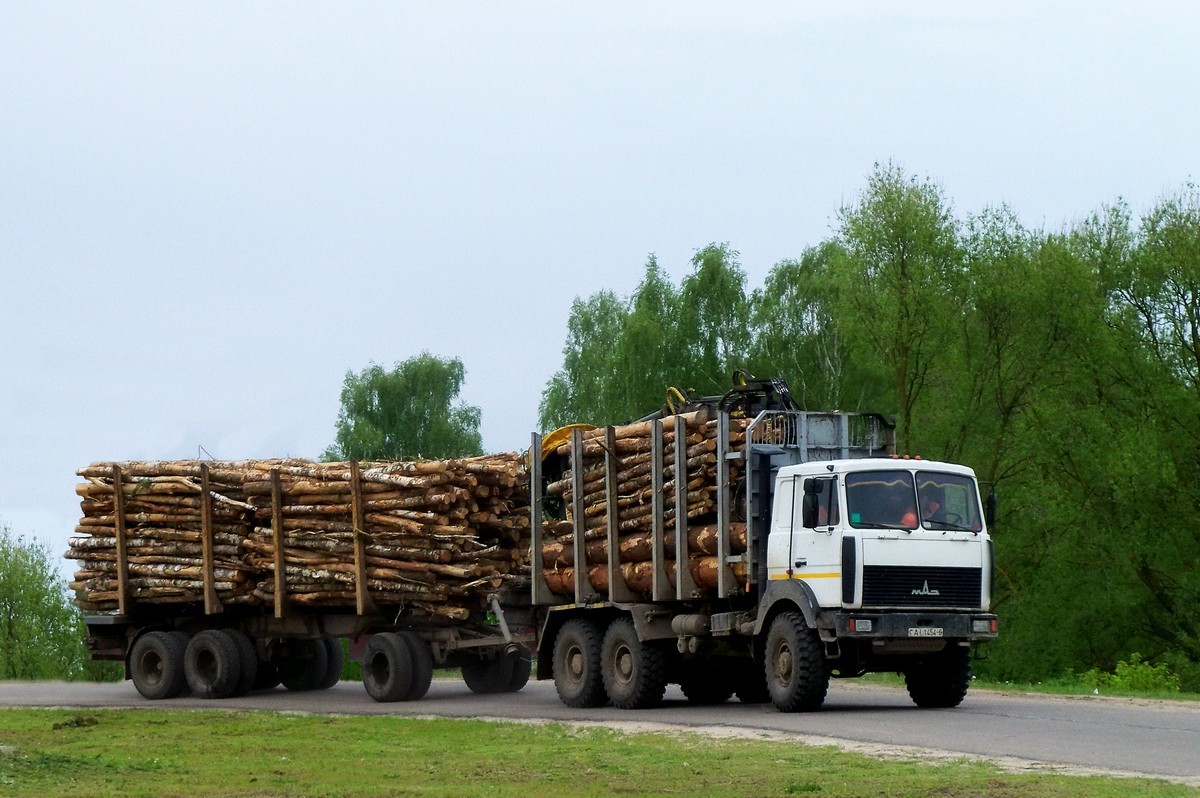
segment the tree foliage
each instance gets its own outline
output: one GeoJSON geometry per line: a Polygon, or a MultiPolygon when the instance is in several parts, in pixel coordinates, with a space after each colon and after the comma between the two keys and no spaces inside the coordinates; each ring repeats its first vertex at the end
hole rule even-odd
{"type": "Polygon", "coordinates": [[[1096,668],[1107,672],[1136,654],[1170,666],[1188,689],[1200,689],[1200,284],[1200,193],[1193,185],[1162,199],[1138,220],[1119,202],[1059,231],[1030,230],[1004,205],[959,219],[941,188],[891,164],[877,166],[854,201],[840,209],[832,237],[771,268],[761,287],[748,292],[738,254],[724,243],[699,249],[677,289],[652,257],[639,288],[626,300],[606,291],[575,303],[562,368],[543,395],[542,424],[615,422],[643,414],[657,407],[668,384],[719,392],[735,368],[747,367],[760,376],[785,376],[805,407],[895,413],[902,451],[967,463],[1002,497],[996,533],[997,577],[994,603],[1004,630],[979,670],[1002,678],[1035,679],[1096,668]]]}
{"type": "Polygon", "coordinates": [[[71,604],[64,585],[56,571],[54,559],[45,545],[14,535],[8,527],[0,527],[0,679],[53,679],[112,678],[112,669],[90,661],[84,646],[86,633],[77,609],[71,604]]]}
{"type": "Polygon", "coordinates": [[[465,378],[465,368],[458,358],[445,359],[424,353],[396,365],[390,372],[375,363],[359,373],[347,372],[341,393],[341,407],[337,421],[336,442],[325,451],[326,460],[408,459],[469,456],[481,453],[480,408],[456,402],[465,378]]]}

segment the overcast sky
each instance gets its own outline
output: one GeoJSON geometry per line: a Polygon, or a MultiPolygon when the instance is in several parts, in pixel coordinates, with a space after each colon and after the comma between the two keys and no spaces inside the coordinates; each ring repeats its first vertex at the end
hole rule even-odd
{"type": "Polygon", "coordinates": [[[332,438],[345,371],[400,361],[424,351],[463,359],[468,377],[463,399],[482,408],[483,442],[490,451],[527,447],[542,389],[559,365],[571,300],[607,287],[625,295],[636,286],[650,252],[677,282],[697,247],[724,241],[739,251],[753,288],[772,266],[829,236],[838,207],[855,199],[874,163],[892,160],[941,184],[960,217],[1005,202],[1029,225],[1059,228],[1122,196],[1137,213],[1200,173],[1200,5],[1189,3],[1022,2],[718,3],[29,3],[5,1],[0,14],[0,523],[62,551],[79,515],[74,470],[96,460],[318,456],[332,438]]]}

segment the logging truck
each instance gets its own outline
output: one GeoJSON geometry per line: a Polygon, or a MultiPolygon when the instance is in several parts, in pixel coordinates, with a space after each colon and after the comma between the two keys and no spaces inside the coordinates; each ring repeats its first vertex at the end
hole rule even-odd
{"type": "Polygon", "coordinates": [[[561,700],[570,707],[644,708],[660,704],[667,684],[678,684],[690,703],[718,703],[735,695],[744,702],[769,702],[782,712],[818,710],[825,698],[830,677],[856,677],[872,671],[903,673],[911,699],[920,707],[954,707],[964,699],[971,677],[971,646],[997,636],[997,617],[989,611],[994,557],[988,528],[994,515],[995,494],[982,501],[974,473],[964,465],[895,456],[892,426],[880,415],[796,410],[784,382],[745,379],[723,397],[677,402],[637,424],[598,429],[576,426],[532,439],[531,459],[532,601],[539,618],[536,678],[553,680],[561,700]]]}

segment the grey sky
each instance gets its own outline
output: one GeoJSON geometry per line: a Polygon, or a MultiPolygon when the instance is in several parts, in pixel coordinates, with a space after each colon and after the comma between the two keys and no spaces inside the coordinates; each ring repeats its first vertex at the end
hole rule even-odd
{"type": "Polygon", "coordinates": [[[1140,211],[1199,172],[1200,6],[1190,3],[853,3],[656,3],[125,4],[5,2],[0,14],[0,522],[62,550],[79,514],[73,471],[94,460],[197,457],[317,456],[332,438],[343,374],[374,361],[388,365],[423,351],[462,358],[468,372],[464,400],[482,407],[484,446],[501,451],[526,446],[542,388],[558,366],[571,300],[603,288],[629,293],[652,251],[677,281],[696,247],[727,240],[757,287],[772,265],[827,237],[837,209],[860,191],[874,162],[892,160],[940,182],[962,216],[1007,201],[1029,225],[1058,227],[1122,196],[1140,211]]]}

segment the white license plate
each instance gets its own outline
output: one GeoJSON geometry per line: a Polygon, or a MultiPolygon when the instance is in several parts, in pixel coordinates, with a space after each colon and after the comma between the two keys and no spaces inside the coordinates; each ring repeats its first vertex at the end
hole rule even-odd
{"type": "Polygon", "coordinates": [[[908,630],[908,637],[943,637],[943,628],[939,627],[910,627],[908,630]]]}

